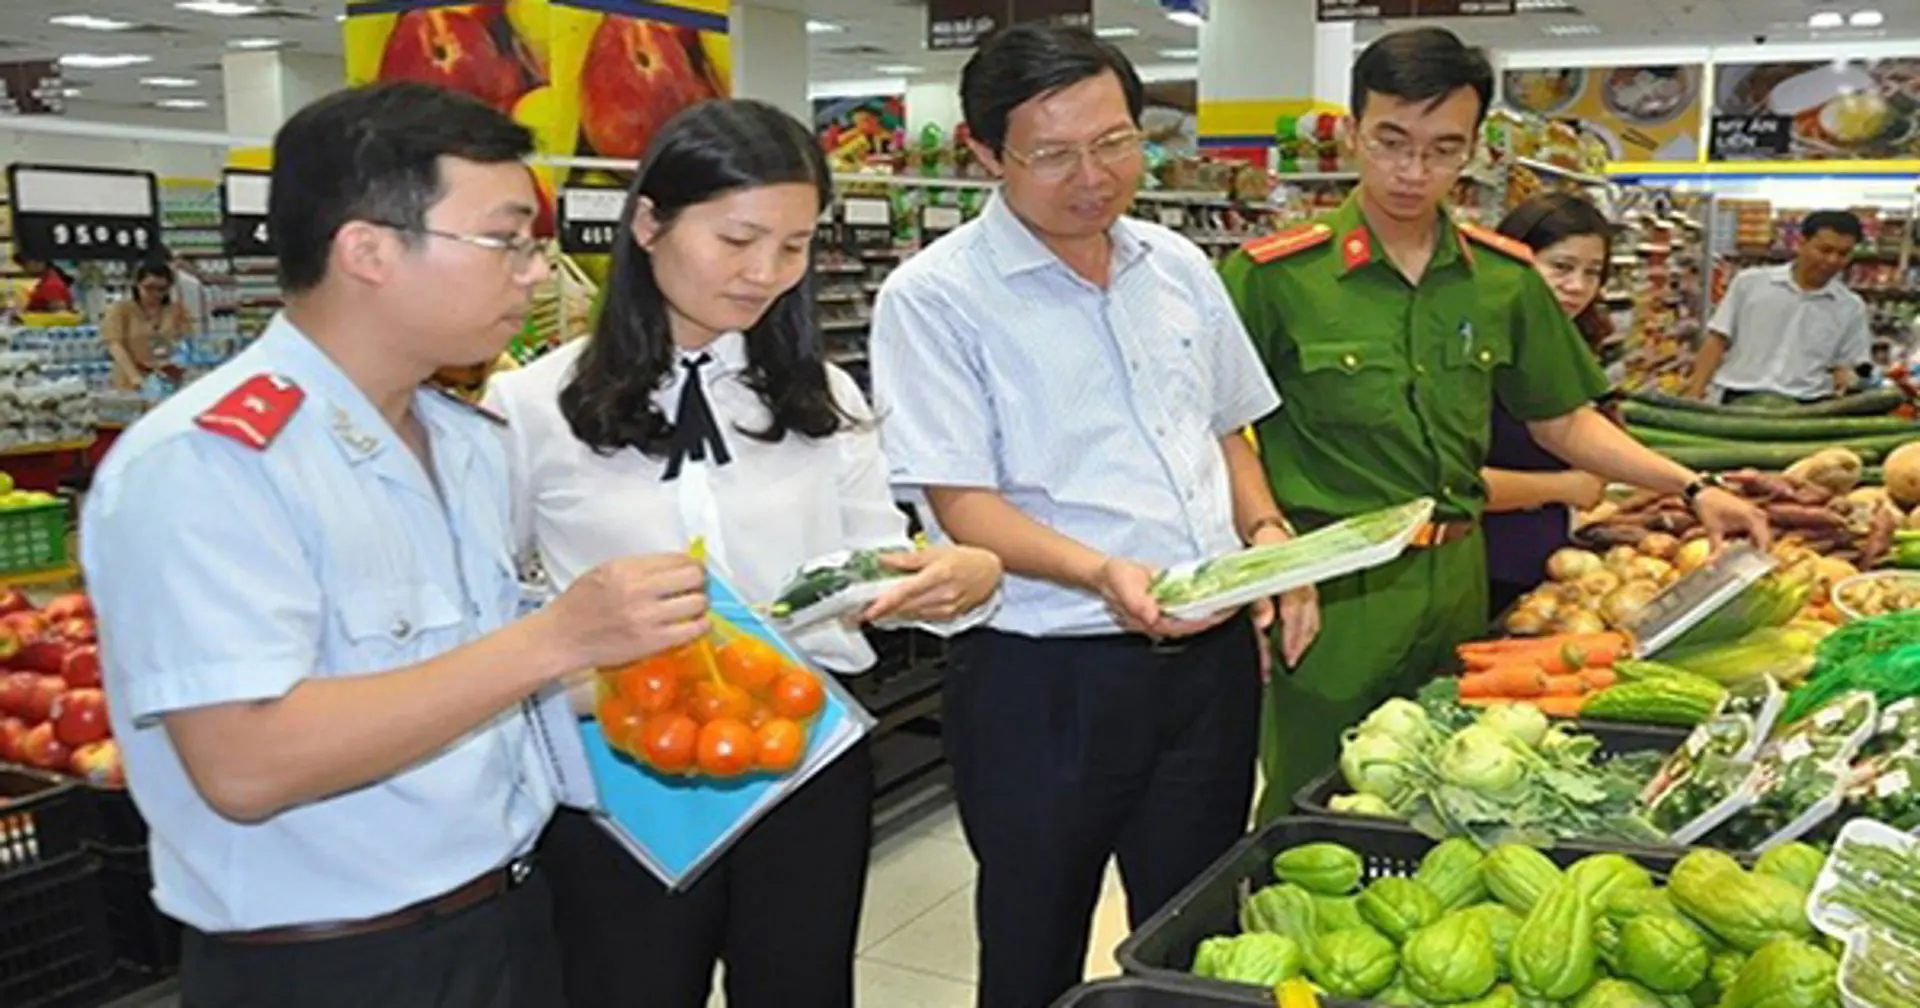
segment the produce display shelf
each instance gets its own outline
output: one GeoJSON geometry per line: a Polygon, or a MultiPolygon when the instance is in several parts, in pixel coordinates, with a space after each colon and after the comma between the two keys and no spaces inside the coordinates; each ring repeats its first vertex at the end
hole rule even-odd
{"type": "Polygon", "coordinates": [[[1515,163],[1539,173],[1557,176],[1583,185],[1594,186],[1608,185],[1609,181],[1605,176],[1576,171],[1532,158],[1519,157],[1514,159],[1515,163]]]}
{"type": "Polygon", "coordinates": [[[70,441],[16,445],[0,449],[0,457],[13,457],[85,451],[93,446],[96,438],[89,437],[70,441]]]}
{"type": "Polygon", "coordinates": [[[61,584],[77,580],[81,575],[81,570],[77,563],[70,563],[59,567],[37,570],[0,574],[0,586],[13,587],[22,587],[42,585],[61,584]]]}
{"type": "MultiPolygon", "coordinates": [[[[1308,816],[1278,818],[1228,851],[1119,946],[1115,957],[1127,975],[1221,995],[1263,993],[1270,1005],[1273,996],[1259,988],[1193,977],[1190,971],[1197,946],[1206,938],[1239,933],[1238,912],[1244,894],[1273,884],[1272,860],[1280,852],[1309,843],[1328,842],[1344,845],[1363,858],[1363,885],[1386,876],[1412,876],[1435,841],[1411,830],[1382,829],[1371,820],[1340,820],[1308,816]]],[[[1665,880],[1684,853],[1609,848],[1634,860],[1659,880],[1665,880]]],[[[1597,851],[1565,845],[1543,851],[1562,868],[1597,851]]]]}

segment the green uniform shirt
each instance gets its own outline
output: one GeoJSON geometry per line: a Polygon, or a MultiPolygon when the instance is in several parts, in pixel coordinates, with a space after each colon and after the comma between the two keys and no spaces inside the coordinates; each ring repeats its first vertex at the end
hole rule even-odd
{"type": "Polygon", "coordinates": [[[1443,214],[1432,261],[1416,287],[1395,267],[1368,229],[1355,196],[1317,225],[1238,250],[1223,266],[1224,279],[1267,369],[1286,400],[1258,429],[1269,477],[1282,506],[1310,523],[1341,518],[1431,495],[1438,502],[1437,517],[1448,520],[1477,518],[1486,501],[1480,472],[1489,452],[1491,413],[1495,397],[1515,416],[1526,422],[1563,416],[1603,394],[1609,387],[1603,372],[1520,246],[1502,252],[1503,237],[1458,228],[1443,214]]]}

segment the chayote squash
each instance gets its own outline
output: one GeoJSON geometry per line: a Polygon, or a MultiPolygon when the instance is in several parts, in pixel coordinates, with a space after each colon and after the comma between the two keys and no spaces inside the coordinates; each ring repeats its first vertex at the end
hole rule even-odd
{"type": "Polygon", "coordinates": [[[1366,998],[1388,987],[1395,977],[1399,964],[1398,952],[1392,942],[1372,928],[1353,928],[1322,935],[1316,944],[1314,955],[1308,960],[1308,972],[1312,980],[1335,997],[1366,998]]]}
{"type": "Polygon", "coordinates": [[[1204,940],[1196,951],[1193,974],[1205,978],[1266,987],[1272,987],[1300,972],[1303,960],[1302,950],[1290,939],[1280,935],[1255,933],[1229,937],[1215,937],[1204,940]]]}
{"type": "Polygon", "coordinates": [[[1359,897],[1359,910],[1368,924],[1398,944],[1404,942],[1414,931],[1438,920],[1442,913],[1441,903],[1425,886],[1410,878],[1386,877],[1376,881],[1366,888],[1359,897]]]}
{"type": "Polygon", "coordinates": [[[1415,878],[1437,897],[1445,910],[1455,910],[1481,903],[1488,897],[1482,867],[1485,856],[1476,843],[1462,838],[1450,838],[1436,845],[1423,857],[1415,878]]]}
{"type": "Polygon", "coordinates": [[[1519,1008],[1521,1001],[1515,989],[1510,984],[1501,984],[1480,998],[1458,1004],[1449,1008],[1519,1008]]]}
{"type": "Polygon", "coordinates": [[[1573,1008],[1666,1008],[1665,1003],[1653,993],[1632,982],[1616,979],[1600,979],[1574,1002],[1573,1008]]]}
{"type": "Polygon", "coordinates": [[[1710,961],[1709,974],[1709,982],[1714,984],[1723,992],[1730,989],[1744,967],[1749,957],[1746,953],[1730,951],[1714,955],[1710,961]]]}
{"type": "Polygon", "coordinates": [[[1318,842],[1292,848],[1277,855],[1273,863],[1274,874],[1279,880],[1299,885],[1313,893],[1337,896],[1352,893],[1363,875],[1363,863],[1360,855],[1345,846],[1328,842],[1318,842]]]}
{"type": "Polygon", "coordinates": [[[1402,982],[1396,982],[1369,998],[1369,1004],[1394,1008],[1428,1008],[1430,1003],[1416,994],[1402,982]]]}
{"type": "Polygon", "coordinates": [[[1485,903],[1457,911],[1450,916],[1467,918],[1479,924],[1488,933],[1496,961],[1496,973],[1503,979],[1509,976],[1509,955],[1512,942],[1523,923],[1523,918],[1507,907],[1498,903],[1485,903]]]}
{"type": "Polygon", "coordinates": [[[1449,1003],[1477,998],[1487,993],[1498,981],[1498,964],[1492,938],[1486,925],[1476,918],[1453,913],[1414,932],[1401,949],[1401,968],[1404,982],[1417,995],[1432,1002],[1449,1003]]]}
{"type": "Polygon", "coordinates": [[[1674,905],[1670,896],[1665,890],[1656,888],[1624,888],[1615,890],[1610,894],[1601,914],[1619,925],[1636,917],[1649,914],[1679,918],[1683,916],[1674,905]]]}
{"type": "Polygon", "coordinates": [[[1721,1008],[1838,1008],[1837,963],[1832,956],[1808,943],[1793,937],[1772,940],[1750,957],[1722,998],[1721,1008]]]}
{"type": "Polygon", "coordinates": [[[1629,921],[1621,928],[1619,944],[1611,960],[1615,973],[1660,994],[1678,994],[1690,991],[1707,978],[1711,957],[1704,940],[1690,925],[1676,918],[1658,915],[1643,915],[1629,921]]]}
{"type": "Polygon", "coordinates": [[[1260,932],[1284,935],[1294,940],[1304,952],[1309,952],[1317,933],[1317,906],[1313,896],[1297,885],[1286,883],[1267,887],[1253,894],[1241,907],[1240,922],[1243,932],[1260,932]]]}
{"type": "Polygon", "coordinates": [[[1615,892],[1653,890],[1653,880],[1649,873],[1635,861],[1618,853],[1602,853],[1585,858],[1570,867],[1566,874],[1586,896],[1598,911],[1604,911],[1615,892]]]}
{"type": "Polygon", "coordinates": [[[1794,842],[1771,848],[1759,858],[1754,869],[1754,873],[1775,877],[1791,883],[1804,892],[1811,892],[1826,861],[1826,856],[1816,849],[1804,843],[1794,842]]]}
{"type": "Polygon", "coordinates": [[[1314,897],[1317,919],[1317,932],[1321,934],[1357,928],[1370,928],[1359,908],[1358,896],[1327,896],[1317,895],[1314,897]]]}
{"type": "Polygon", "coordinates": [[[1681,859],[1669,878],[1668,891],[1676,906],[1688,917],[1738,950],[1752,952],[1778,937],[1805,938],[1813,933],[1803,910],[1806,894],[1793,884],[1772,876],[1748,873],[1730,857],[1718,851],[1698,848],[1681,859]]]}
{"type": "Polygon", "coordinates": [[[1497,847],[1486,855],[1482,868],[1485,884],[1494,898],[1520,914],[1526,914],[1564,876],[1559,868],[1541,852],[1529,846],[1511,844],[1497,847]]]}
{"type": "Polygon", "coordinates": [[[1514,983],[1521,994],[1534,998],[1569,999],[1583,992],[1597,978],[1598,952],[1594,934],[1594,915],[1590,902],[1572,880],[1565,879],[1542,897],[1525,919],[1510,948],[1510,968],[1514,983]]]}

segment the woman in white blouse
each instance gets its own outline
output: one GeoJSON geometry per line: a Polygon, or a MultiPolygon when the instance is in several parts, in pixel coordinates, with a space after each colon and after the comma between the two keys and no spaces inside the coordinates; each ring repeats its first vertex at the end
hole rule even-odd
{"type": "MultiPolygon", "coordinates": [[[[817,219],[831,197],[831,176],[814,139],[803,125],[767,104],[722,100],[683,111],[656,138],[628,198],[629,240],[617,242],[605,303],[594,334],[494,381],[487,400],[507,417],[519,533],[534,545],[557,589],[609,557],[683,548],[696,536],[746,597],[767,601],[803,562],[838,549],[906,544],[907,522],[892,497],[869,406],[850,377],[824,361],[813,321],[810,251],[817,219]]],[[[728,1002],[734,1008],[830,1008],[852,1004],[852,962],[870,840],[873,760],[863,742],[775,808],[684,893],[671,894],[583,815],[562,811],[542,849],[552,879],[572,1005],[697,1008],[706,1005],[716,960],[724,960],[728,1002]]],[[[977,609],[995,594],[1001,571],[996,557],[977,549],[938,546],[901,561],[914,572],[863,616],[946,622],[977,609]]],[[[794,641],[825,667],[850,673],[871,666],[875,656],[855,628],[829,623],[794,641]]]]}

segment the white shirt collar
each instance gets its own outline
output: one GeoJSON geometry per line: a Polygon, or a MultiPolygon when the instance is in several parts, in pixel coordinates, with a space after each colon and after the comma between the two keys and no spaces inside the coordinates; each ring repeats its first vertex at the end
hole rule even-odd
{"type": "Polygon", "coordinates": [[[710,356],[711,363],[702,368],[701,372],[708,383],[722,377],[744,372],[748,366],[748,355],[745,335],[737,331],[724,334],[705,346],[694,350],[676,348],[676,363],[695,359],[704,354],[710,356]]]}
{"type": "Polygon", "coordinates": [[[1775,267],[1774,282],[1798,293],[1827,298],[1838,298],[1840,293],[1845,287],[1841,277],[1837,275],[1820,288],[1810,290],[1801,287],[1793,276],[1794,264],[1788,263],[1775,267]]]}

